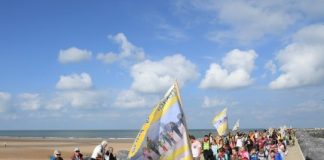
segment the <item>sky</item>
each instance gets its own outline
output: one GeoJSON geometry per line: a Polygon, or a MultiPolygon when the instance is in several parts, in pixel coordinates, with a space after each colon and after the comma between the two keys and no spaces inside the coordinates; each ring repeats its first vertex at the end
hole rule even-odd
{"type": "Polygon", "coordinates": [[[278,0],[235,0],[231,1],[211,0],[180,0],[140,1],[122,0],[118,1],[56,0],[33,0],[27,1],[1,0],[0,8],[0,130],[67,129],[139,129],[155,105],[173,83],[177,80],[180,86],[180,91],[187,123],[190,129],[206,129],[213,128],[211,121],[216,114],[227,107],[230,129],[238,118],[242,128],[260,128],[277,127],[284,125],[301,128],[308,127],[323,127],[324,104],[324,3],[320,0],[299,1],[295,0],[282,1],[278,0]]]}

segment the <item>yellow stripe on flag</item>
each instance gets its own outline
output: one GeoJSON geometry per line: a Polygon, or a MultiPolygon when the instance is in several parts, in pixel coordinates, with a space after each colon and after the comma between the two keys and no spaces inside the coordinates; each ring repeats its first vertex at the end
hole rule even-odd
{"type": "Polygon", "coordinates": [[[224,108],[226,109],[222,109],[224,110],[218,114],[214,117],[213,122],[214,122],[218,120],[222,117],[226,116],[227,112],[227,108],[224,108]]]}
{"type": "MultiPolygon", "coordinates": [[[[172,154],[165,158],[167,160],[173,160],[177,157],[185,153],[185,152],[189,152],[189,155],[190,153],[191,155],[190,150],[188,146],[189,145],[184,145],[184,146],[174,151],[172,154]]],[[[190,158],[187,160],[191,160],[191,156],[190,158]]]]}
{"type": "Polygon", "coordinates": [[[163,107],[163,109],[159,110],[157,110],[157,114],[155,116],[152,120],[152,123],[154,123],[161,119],[161,118],[170,108],[174,104],[178,101],[177,96],[174,96],[169,99],[168,100],[163,107]]]}

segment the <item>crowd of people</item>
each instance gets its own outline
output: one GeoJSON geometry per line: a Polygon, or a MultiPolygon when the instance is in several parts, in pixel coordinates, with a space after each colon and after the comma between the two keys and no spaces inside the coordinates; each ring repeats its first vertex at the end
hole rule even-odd
{"type": "MultiPolygon", "coordinates": [[[[210,134],[203,137],[201,141],[197,140],[194,135],[189,135],[190,140],[191,144],[191,149],[194,160],[201,160],[202,158],[205,160],[285,160],[285,156],[288,154],[287,145],[294,145],[295,141],[295,131],[292,129],[270,129],[268,130],[258,130],[247,132],[237,132],[234,134],[229,133],[225,136],[213,136],[210,132],[210,134]]],[[[114,155],[112,147],[107,147],[108,144],[107,141],[103,141],[95,147],[90,157],[91,160],[116,160],[116,156],[114,155]]],[[[75,148],[70,160],[84,160],[83,154],[81,152],[79,148],[75,148]]],[[[55,150],[53,156],[50,157],[50,160],[63,160],[60,150],[55,150]]]]}
{"type": "Polygon", "coordinates": [[[210,133],[209,135],[205,135],[201,141],[197,140],[193,135],[188,136],[190,137],[192,153],[194,160],[200,160],[202,157],[205,160],[284,160],[286,155],[288,154],[287,145],[294,145],[295,139],[294,130],[290,129],[282,129],[278,130],[274,129],[270,129],[268,130],[264,130],[258,131],[258,130],[247,132],[249,133],[238,132],[233,135],[230,133],[225,136],[214,136],[210,133]]]}
{"type": "MultiPolygon", "coordinates": [[[[114,153],[113,154],[113,149],[112,147],[108,147],[107,151],[106,149],[108,144],[107,141],[102,141],[100,144],[95,147],[90,157],[90,160],[116,160],[116,157],[114,153]]],[[[74,151],[69,160],[84,160],[83,154],[81,152],[79,148],[75,148],[74,151]]],[[[50,157],[50,160],[63,160],[61,153],[59,150],[54,150],[54,154],[50,157]]]]}

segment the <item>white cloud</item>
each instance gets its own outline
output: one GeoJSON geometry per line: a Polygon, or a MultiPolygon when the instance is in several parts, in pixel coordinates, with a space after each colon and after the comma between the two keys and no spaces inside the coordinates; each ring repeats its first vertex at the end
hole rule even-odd
{"type": "Polygon", "coordinates": [[[309,45],[314,45],[319,46],[323,44],[324,38],[324,32],[323,27],[324,29],[324,24],[312,24],[314,25],[307,26],[304,28],[303,28],[293,35],[293,40],[295,43],[309,45]]]}
{"type": "Polygon", "coordinates": [[[34,111],[39,109],[41,105],[41,98],[39,94],[27,93],[23,93],[18,95],[19,102],[18,103],[18,107],[23,110],[29,110],[34,111]]]}
{"type": "Polygon", "coordinates": [[[52,99],[47,102],[46,108],[50,110],[59,110],[65,108],[72,107],[82,109],[92,109],[100,107],[102,107],[104,103],[104,94],[98,91],[90,90],[77,90],[73,91],[66,91],[58,92],[52,99]]]}
{"type": "Polygon", "coordinates": [[[218,106],[223,107],[228,104],[227,103],[225,100],[225,99],[216,98],[212,98],[205,96],[204,99],[202,106],[204,108],[216,107],[218,106]]]}
{"type": "Polygon", "coordinates": [[[202,88],[212,88],[231,89],[243,87],[250,85],[253,81],[250,75],[254,67],[254,62],[257,57],[257,55],[254,50],[245,51],[241,51],[237,49],[235,49],[226,54],[226,56],[222,59],[222,63],[223,67],[216,63],[212,63],[207,71],[205,76],[203,80],[201,81],[200,86],[202,88]]]}
{"type": "Polygon", "coordinates": [[[293,42],[280,51],[277,56],[276,59],[280,65],[280,69],[279,69],[282,73],[278,78],[273,81],[269,85],[271,89],[276,89],[293,88],[305,86],[315,85],[322,84],[324,80],[324,30],[324,25],[320,24],[316,24],[304,28],[297,32],[293,37],[293,42]]]}
{"type": "Polygon", "coordinates": [[[273,74],[275,74],[277,69],[277,68],[273,61],[271,60],[270,60],[265,64],[264,68],[268,70],[273,74]]]}
{"type": "Polygon", "coordinates": [[[9,105],[9,103],[11,99],[11,95],[8,93],[4,92],[0,92],[0,113],[3,112],[5,112],[7,109],[9,105]]]}
{"type": "Polygon", "coordinates": [[[240,43],[248,43],[257,40],[266,36],[267,35],[275,35],[281,33],[287,29],[298,20],[300,16],[297,12],[290,11],[292,10],[292,3],[285,1],[252,1],[244,0],[228,1],[214,0],[206,1],[192,0],[190,1],[182,1],[182,3],[176,3],[178,9],[187,10],[191,9],[202,11],[208,13],[209,23],[216,23],[217,27],[207,34],[207,37],[211,40],[218,42],[222,42],[229,40],[237,41],[240,43]]]}
{"type": "MultiPolygon", "coordinates": [[[[189,21],[192,21],[193,17],[197,16],[201,19],[209,19],[206,21],[202,21],[201,23],[207,23],[214,24],[215,27],[211,29],[207,35],[208,38],[219,43],[223,43],[229,40],[243,44],[249,43],[263,38],[269,36],[280,36],[282,35],[293,26],[297,24],[306,24],[310,22],[322,22],[324,17],[324,4],[321,0],[301,1],[290,0],[282,1],[265,0],[261,1],[239,0],[232,1],[212,0],[207,0],[203,1],[197,0],[177,0],[175,5],[178,10],[186,11],[188,12],[177,12],[180,13],[191,13],[189,21]]],[[[181,19],[184,16],[180,15],[181,19]]]]}
{"type": "Polygon", "coordinates": [[[265,35],[270,34],[276,34],[280,33],[285,30],[297,20],[298,16],[290,13],[288,9],[283,7],[279,4],[275,2],[271,3],[267,2],[253,1],[224,1],[224,3],[220,3],[220,7],[218,11],[218,19],[223,23],[229,25],[231,29],[222,31],[213,32],[210,36],[211,39],[220,42],[227,39],[231,39],[238,40],[243,43],[254,41],[264,37],[265,35]]]}
{"type": "Polygon", "coordinates": [[[92,87],[92,80],[89,74],[85,73],[80,73],[82,74],[76,74],[66,75],[60,76],[60,80],[59,81],[56,85],[56,88],[59,89],[88,89],[92,87]]]}
{"type": "Polygon", "coordinates": [[[122,91],[117,97],[114,103],[115,108],[116,107],[125,108],[133,108],[146,107],[148,104],[148,100],[142,95],[136,92],[131,90],[126,90],[128,91],[122,91]]]}
{"type": "Polygon", "coordinates": [[[145,59],[145,53],[143,49],[136,46],[129,42],[126,36],[122,33],[118,33],[117,35],[113,36],[109,36],[110,39],[117,43],[120,47],[120,51],[119,53],[115,53],[111,52],[104,54],[105,53],[101,53],[97,55],[97,59],[103,62],[104,63],[108,63],[108,64],[112,63],[116,61],[123,61],[130,60],[141,61],[145,59]]]}
{"type": "Polygon", "coordinates": [[[58,60],[62,63],[72,63],[79,62],[85,60],[89,60],[91,58],[92,54],[90,51],[80,49],[75,47],[72,47],[65,50],[60,50],[58,60]]]}
{"type": "Polygon", "coordinates": [[[147,93],[154,93],[166,91],[177,79],[180,85],[184,85],[188,81],[196,78],[200,75],[198,74],[196,67],[197,66],[183,56],[179,54],[175,54],[177,55],[168,56],[159,61],[146,60],[140,63],[133,65],[131,69],[131,75],[134,79],[131,88],[136,91],[147,93]]]}

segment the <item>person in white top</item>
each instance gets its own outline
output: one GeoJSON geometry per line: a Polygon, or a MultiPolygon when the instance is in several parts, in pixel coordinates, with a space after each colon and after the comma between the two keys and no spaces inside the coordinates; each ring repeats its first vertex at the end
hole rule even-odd
{"type": "Polygon", "coordinates": [[[255,139],[258,139],[259,137],[259,132],[256,130],[255,129],[254,135],[255,139]]]}
{"type": "Polygon", "coordinates": [[[285,146],[282,139],[280,139],[278,145],[278,152],[280,153],[282,160],[285,160],[285,156],[287,152],[286,151],[285,146]]]}
{"type": "Polygon", "coordinates": [[[107,141],[102,141],[101,144],[100,144],[95,147],[91,156],[91,160],[97,160],[95,159],[100,158],[104,159],[105,149],[107,147],[108,143],[107,141]]]}
{"type": "Polygon", "coordinates": [[[239,134],[236,142],[236,146],[240,148],[243,146],[242,138],[241,134],[240,136],[239,134]]]}
{"type": "Polygon", "coordinates": [[[191,143],[191,147],[193,158],[195,160],[200,160],[201,150],[201,144],[198,140],[194,139],[196,138],[192,135],[189,136],[191,143]]]}

